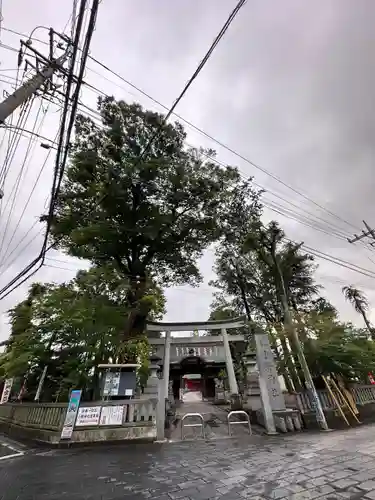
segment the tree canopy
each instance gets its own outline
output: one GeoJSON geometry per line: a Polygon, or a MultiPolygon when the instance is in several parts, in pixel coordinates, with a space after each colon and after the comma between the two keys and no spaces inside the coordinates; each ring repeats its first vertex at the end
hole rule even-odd
{"type": "Polygon", "coordinates": [[[98,265],[114,265],[123,276],[129,277],[128,302],[133,306],[124,333],[126,338],[142,332],[149,306],[140,307],[149,278],[159,285],[198,284],[202,279],[196,262],[207,247],[221,238],[225,229],[230,225],[233,211],[248,207],[253,217],[260,217],[259,195],[253,188],[250,180],[243,180],[237,169],[229,166],[224,168],[215,163],[213,151],[185,147],[185,130],[180,123],[166,124],[160,114],[145,110],[139,104],[130,104],[107,97],[99,99],[98,108],[101,118],[100,126],[90,118],[79,115],[76,125],[76,138],[72,148],[71,159],[56,207],[51,227],[53,239],[58,246],[74,256],[87,259],[98,265]],[[142,154],[151,137],[156,137],[146,154],[142,154]]]}
{"type": "MultiPolygon", "coordinates": [[[[125,353],[122,338],[123,325],[129,308],[126,298],[129,284],[117,270],[108,266],[106,267],[94,267],[87,271],[79,271],[76,277],[62,285],[44,284],[42,294],[34,295],[31,307],[27,309],[20,304],[10,311],[11,323],[11,341],[1,359],[0,367],[4,375],[15,377],[26,377],[29,395],[35,393],[37,383],[44,366],[48,366],[45,397],[55,397],[64,395],[71,387],[80,387],[90,390],[96,386],[97,364],[105,362],[116,362],[121,357],[132,356],[132,343],[128,344],[125,353]]],[[[153,287],[145,291],[152,297],[150,317],[159,318],[164,314],[165,302],[163,294],[158,288],[153,287]]],[[[147,348],[142,361],[147,366],[149,353],[147,348]]],[[[36,288],[33,284],[30,293],[36,288]]]]}

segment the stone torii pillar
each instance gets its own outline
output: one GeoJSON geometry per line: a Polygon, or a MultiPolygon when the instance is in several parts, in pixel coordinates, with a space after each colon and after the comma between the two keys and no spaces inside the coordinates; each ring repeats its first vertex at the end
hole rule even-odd
{"type": "Polygon", "coordinates": [[[170,368],[170,357],[171,335],[171,330],[168,328],[165,332],[164,356],[163,365],[163,372],[164,394],[164,399],[168,399],[169,386],[170,368]]]}
{"type": "Polygon", "coordinates": [[[231,397],[233,407],[239,405],[239,395],[238,386],[235,374],[232,356],[231,354],[228,336],[226,328],[222,328],[221,331],[222,336],[226,362],[226,366],[231,397]]]}

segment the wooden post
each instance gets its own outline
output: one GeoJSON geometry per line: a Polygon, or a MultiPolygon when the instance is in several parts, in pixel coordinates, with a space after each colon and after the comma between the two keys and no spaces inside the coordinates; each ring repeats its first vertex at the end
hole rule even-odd
{"type": "Polygon", "coordinates": [[[350,425],[339,403],[330,386],[326,378],[322,375],[323,381],[324,381],[328,391],[330,394],[336,405],[339,412],[346,423],[350,428],[350,425]]]}

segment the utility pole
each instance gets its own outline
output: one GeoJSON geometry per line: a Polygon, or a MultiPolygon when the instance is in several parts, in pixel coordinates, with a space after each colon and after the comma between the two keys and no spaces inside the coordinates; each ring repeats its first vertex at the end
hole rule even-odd
{"type": "Polygon", "coordinates": [[[69,54],[69,49],[67,52],[57,59],[52,61],[33,77],[6,98],[0,105],[0,124],[3,124],[8,117],[20,106],[38,91],[45,82],[49,80],[57,70],[61,68],[63,64],[67,59],[69,54]]]}
{"type": "MultiPolygon", "coordinates": [[[[65,51],[60,57],[55,59],[53,55],[56,48],[54,42],[54,35],[56,34],[61,38],[61,36],[50,29],[50,45],[49,56],[46,57],[38,51],[32,47],[31,39],[26,42],[22,41],[18,59],[18,67],[20,67],[24,59],[25,54],[31,52],[36,60],[36,64],[32,63],[26,59],[25,64],[25,70],[30,66],[35,69],[36,74],[17,89],[11,94],[6,97],[4,101],[0,103],[0,125],[5,123],[5,121],[13,112],[41,89],[45,85],[44,92],[53,89],[52,80],[53,75],[58,72],[63,70],[63,65],[67,60],[71,52],[71,41],[68,41],[64,35],[63,42],[68,42],[65,51]],[[40,70],[39,66],[43,62],[43,66],[40,70]]],[[[61,48],[61,42],[56,45],[61,48]]]]}
{"type": "Polygon", "coordinates": [[[353,243],[357,242],[363,239],[363,238],[370,237],[374,240],[372,243],[370,243],[371,246],[375,246],[375,230],[373,229],[363,220],[363,223],[366,229],[366,231],[362,230],[362,234],[358,235],[354,234],[354,237],[351,239],[348,238],[348,242],[352,244],[353,243]]]}

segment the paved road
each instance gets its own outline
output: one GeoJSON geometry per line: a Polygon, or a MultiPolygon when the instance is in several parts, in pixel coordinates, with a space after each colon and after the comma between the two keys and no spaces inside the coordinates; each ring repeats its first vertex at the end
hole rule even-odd
{"type": "Polygon", "coordinates": [[[241,500],[249,498],[254,500],[290,498],[294,500],[321,499],[334,500],[366,498],[370,500],[375,499],[375,425],[346,431],[317,434],[303,434],[272,437],[256,436],[238,441],[227,439],[208,442],[190,442],[161,445],[135,445],[68,450],[44,451],[32,451],[19,458],[0,461],[0,498],[4,500],[67,500],[140,500],[149,498],[155,500],[241,500]]]}

